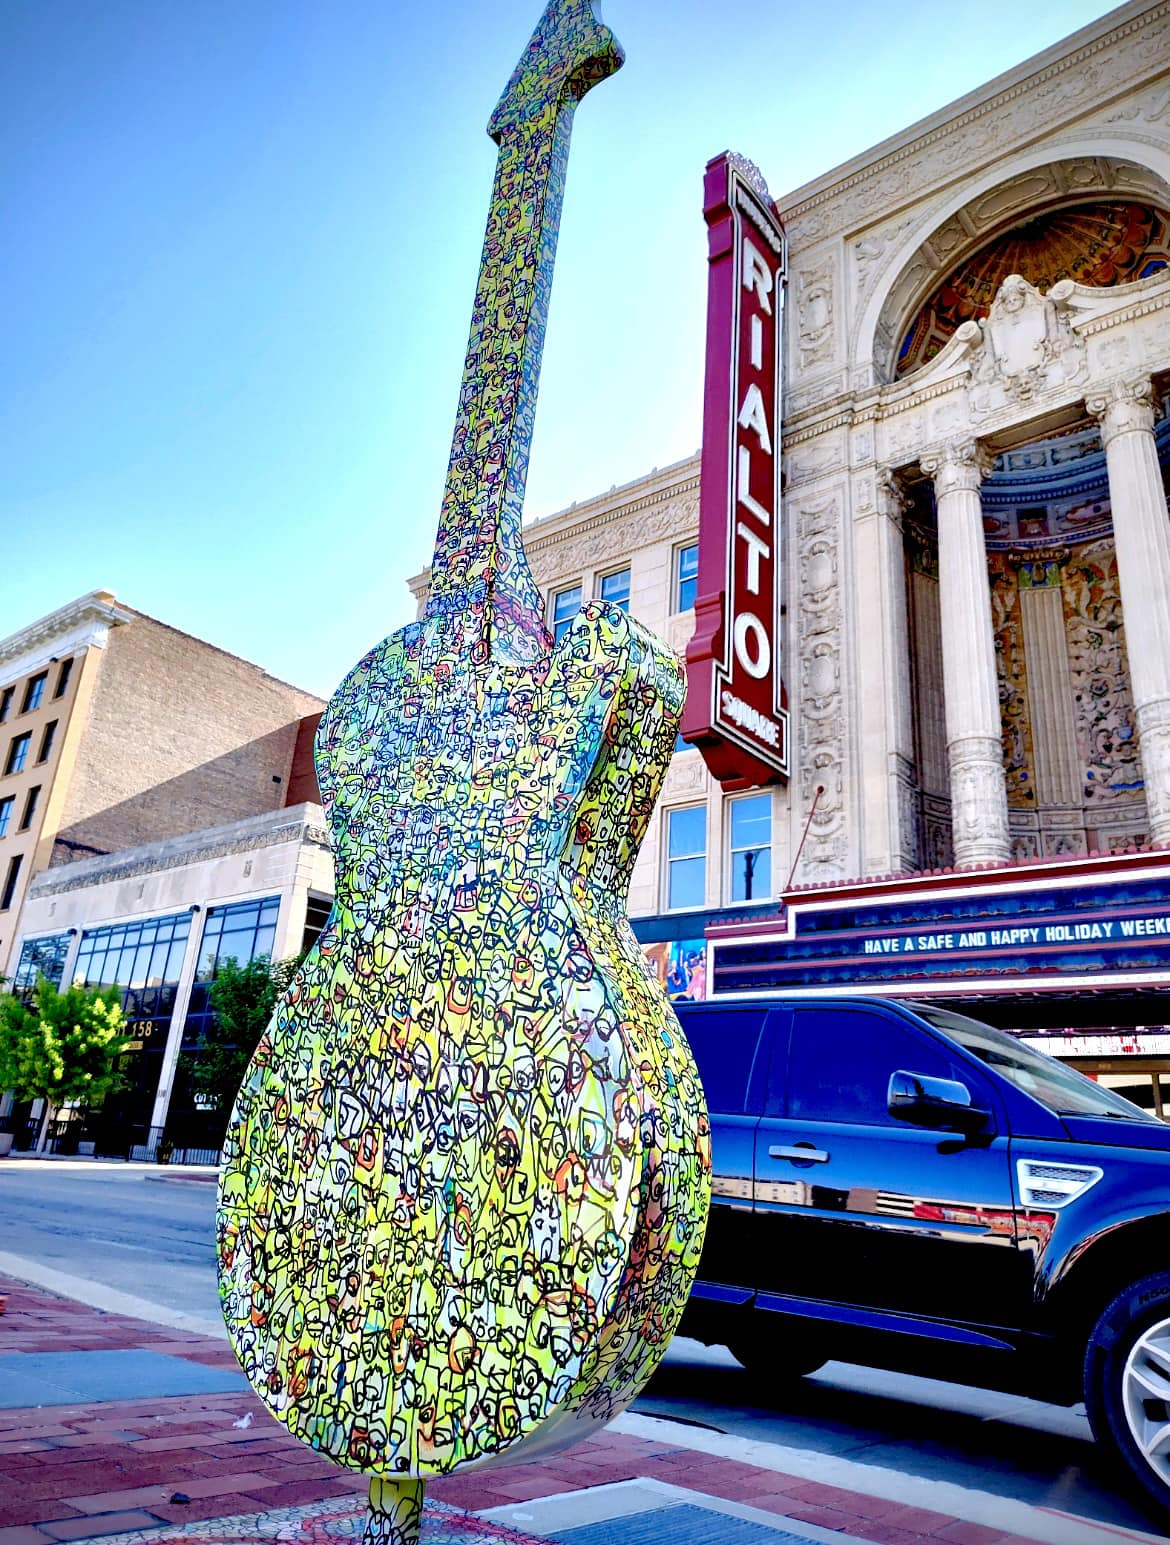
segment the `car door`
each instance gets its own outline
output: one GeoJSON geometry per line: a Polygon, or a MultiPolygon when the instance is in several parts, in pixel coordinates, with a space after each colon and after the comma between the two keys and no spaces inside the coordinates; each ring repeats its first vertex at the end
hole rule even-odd
{"type": "Polygon", "coordinates": [[[892,1007],[843,1005],[793,1008],[786,1057],[779,1047],[772,1059],[763,1117],[757,1130],[753,1230],[759,1285],[765,1292],[846,1306],[973,1323],[1019,1323],[1026,1306],[1029,1276],[1017,1246],[1007,1133],[993,1086],[953,1048],[892,1007]],[[988,1131],[973,1138],[913,1126],[889,1115],[889,1077],[897,1071],[962,1081],[974,1103],[991,1112],[988,1131]]]}
{"type": "Polygon", "coordinates": [[[753,1197],[753,1170],[756,1128],[762,1113],[767,1060],[761,1048],[768,1007],[760,1004],[680,1005],[675,1005],[696,1060],[710,1116],[712,1141],[712,1201],[694,1296],[725,1302],[745,1302],[753,1286],[750,1252],[753,1197]]]}

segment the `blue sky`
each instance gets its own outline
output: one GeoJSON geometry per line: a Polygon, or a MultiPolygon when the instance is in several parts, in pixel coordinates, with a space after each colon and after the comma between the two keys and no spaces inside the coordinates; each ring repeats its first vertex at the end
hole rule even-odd
{"type": "MultiPolygon", "coordinates": [[[[0,336],[7,386],[0,398],[0,636],[93,588],[112,587],[124,601],[325,695],[369,645],[413,615],[405,580],[430,559],[495,154],[483,126],[538,16],[540,0],[449,0],[429,6],[370,0],[0,0],[0,188],[0,336]]],[[[603,12],[628,51],[626,68],[591,94],[577,115],[528,491],[530,519],[692,453],[699,443],[705,285],[701,177],[705,160],[728,147],[752,157],[778,194],[806,182],[1105,13],[1097,0],[994,0],[948,12],[929,0],[780,0],[740,7],[700,0],[609,0],[603,12]]]]}

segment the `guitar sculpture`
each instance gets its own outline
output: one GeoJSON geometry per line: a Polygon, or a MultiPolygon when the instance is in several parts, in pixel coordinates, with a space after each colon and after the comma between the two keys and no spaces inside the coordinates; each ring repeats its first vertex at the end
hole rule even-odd
{"type": "Polygon", "coordinates": [[[623,57],[587,0],[551,0],[489,124],[499,155],[427,606],[421,620],[390,636],[355,667],[329,703],[317,736],[317,772],[336,851],[336,898],[329,922],[277,1009],[243,1083],[225,1142],[218,1223],[220,1287],[227,1329],[249,1380],[288,1430],[338,1464],[372,1474],[366,1541],[416,1540],[425,1479],[465,1466],[518,1461],[561,1447],[613,1418],[648,1378],[675,1330],[699,1257],[709,1197],[709,1129],[693,1059],[624,916],[629,877],[674,747],[685,682],[675,655],[613,604],[589,603],[554,647],[521,543],[520,516],[573,108],[623,57]]]}

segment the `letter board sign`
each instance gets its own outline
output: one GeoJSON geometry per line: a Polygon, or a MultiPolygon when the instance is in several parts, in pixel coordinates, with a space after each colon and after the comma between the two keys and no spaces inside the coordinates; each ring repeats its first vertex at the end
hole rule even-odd
{"type": "Polygon", "coordinates": [[[703,186],[709,249],[707,348],[700,483],[700,525],[695,632],[687,651],[688,693],[682,724],[683,738],[699,747],[710,770],[725,788],[760,786],[786,778],[789,770],[788,720],[781,671],[780,580],[780,423],[782,326],[786,249],[784,233],[761,175],[746,159],[726,152],[708,163],[703,186]]]}

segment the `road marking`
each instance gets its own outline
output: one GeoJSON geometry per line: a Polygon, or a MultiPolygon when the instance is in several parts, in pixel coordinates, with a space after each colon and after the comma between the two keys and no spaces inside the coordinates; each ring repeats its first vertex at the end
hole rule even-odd
{"type": "Polygon", "coordinates": [[[761,1440],[746,1439],[670,1421],[626,1412],[609,1425],[613,1431],[750,1464],[877,1498],[930,1509],[969,1523],[979,1523],[1050,1545],[1114,1545],[1119,1538],[1148,1545],[1165,1545],[1165,1537],[1057,1512],[946,1481],[923,1478],[905,1472],[761,1440]]]}

